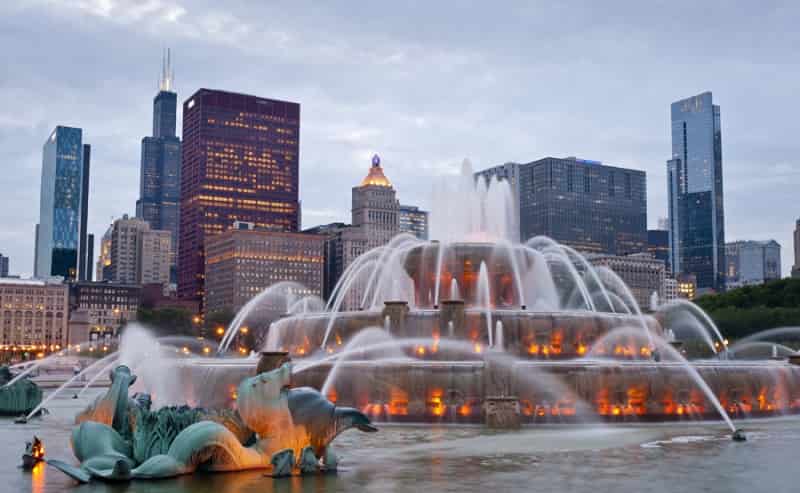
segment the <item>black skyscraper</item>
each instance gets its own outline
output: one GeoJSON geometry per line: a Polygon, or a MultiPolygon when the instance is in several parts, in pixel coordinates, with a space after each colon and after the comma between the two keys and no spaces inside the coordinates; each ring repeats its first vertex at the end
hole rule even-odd
{"type": "Polygon", "coordinates": [[[83,144],[83,164],[82,184],[81,201],[79,243],[78,272],[79,280],[86,280],[91,278],[91,273],[92,266],[91,253],[88,247],[87,227],[88,215],[90,164],[91,147],[87,144],[83,144]]]}
{"type": "Polygon", "coordinates": [[[176,283],[176,255],[178,244],[180,185],[181,141],[176,136],[176,122],[177,94],[172,90],[173,78],[168,50],[163,65],[159,93],[154,97],[153,129],[153,137],[143,137],[142,144],[140,180],[140,196],[136,206],[137,217],[146,220],[152,229],[170,231],[172,243],[171,248],[171,280],[176,283]]]}
{"type": "Polygon", "coordinates": [[[642,171],[604,165],[600,162],[574,158],[555,158],[549,157],[519,166],[520,233],[522,241],[538,235],[545,235],[581,251],[619,255],[624,255],[646,251],[647,241],[646,174],[642,171]]]}

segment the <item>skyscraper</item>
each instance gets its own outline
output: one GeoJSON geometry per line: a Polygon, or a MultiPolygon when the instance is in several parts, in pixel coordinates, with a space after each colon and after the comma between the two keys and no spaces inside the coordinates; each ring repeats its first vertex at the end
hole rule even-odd
{"type": "Polygon", "coordinates": [[[299,170],[298,163],[300,116],[300,104],[201,88],[183,104],[183,151],[180,177],[181,185],[180,228],[178,274],[178,293],[183,298],[201,299],[203,295],[205,259],[204,246],[205,237],[225,232],[236,220],[254,223],[256,228],[276,231],[297,231],[299,224],[299,170]]]}
{"type": "Polygon", "coordinates": [[[384,175],[379,156],[375,154],[372,159],[370,170],[359,186],[353,187],[352,192],[352,225],[361,228],[366,237],[368,249],[386,244],[399,233],[399,204],[397,200],[395,191],[391,183],[384,175]]]}
{"type": "Polygon", "coordinates": [[[5,256],[0,253],[0,278],[9,276],[9,264],[10,264],[8,256],[5,256]]]}
{"type": "Polygon", "coordinates": [[[670,233],[670,260],[672,273],[695,274],[699,294],[709,290],[722,291],[725,286],[725,252],[720,107],[713,104],[712,92],[706,92],[671,104],[672,158],[667,162],[670,233]]]}
{"type": "Polygon", "coordinates": [[[89,244],[89,239],[87,234],[88,218],[88,210],[90,174],[90,165],[91,147],[87,144],[83,144],[83,159],[82,164],[83,168],[82,179],[81,207],[80,220],[80,237],[79,241],[78,274],[79,280],[84,280],[91,279],[91,272],[92,254],[93,246],[89,244]]]}
{"type": "Polygon", "coordinates": [[[800,219],[796,220],[796,224],[793,236],[793,241],[794,263],[791,272],[791,276],[795,278],[800,278],[800,219]]]}
{"type": "Polygon", "coordinates": [[[411,234],[422,240],[427,240],[429,236],[429,215],[427,211],[423,210],[416,206],[406,205],[399,205],[399,232],[411,234]]]}
{"type": "Polygon", "coordinates": [[[667,268],[667,272],[669,272],[669,232],[666,230],[656,229],[647,231],[648,242],[647,251],[655,258],[662,261],[667,268]]]}
{"type": "Polygon", "coordinates": [[[180,195],[181,140],[176,137],[176,121],[177,95],[173,90],[174,75],[171,66],[169,49],[162,63],[162,71],[159,90],[153,101],[153,136],[142,138],[140,181],[140,196],[136,205],[136,216],[146,221],[153,230],[168,230],[171,234],[170,270],[172,282],[177,282],[176,260],[179,235],[179,218],[178,214],[180,195]]]}
{"type": "Polygon", "coordinates": [[[583,252],[625,255],[644,252],[647,248],[647,228],[646,174],[642,171],[605,165],[600,162],[572,157],[564,158],[547,157],[521,166],[519,171],[520,233],[523,241],[538,235],[545,235],[583,252]]]}
{"type": "Polygon", "coordinates": [[[768,281],[780,279],[782,274],[781,269],[781,247],[775,240],[759,241],[746,240],[726,243],[726,288],[733,288],[748,285],[757,285],[768,281]]]}
{"type": "Polygon", "coordinates": [[[108,279],[114,283],[133,284],[165,284],[169,282],[169,256],[171,241],[170,231],[162,230],[152,230],[147,222],[138,218],[130,218],[126,214],[120,219],[115,220],[111,229],[109,253],[107,265],[108,273],[104,272],[108,279]]]}
{"type": "Polygon", "coordinates": [[[84,189],[84,149],[82,143],[82,130],[78,128],[57,126],[44,144],[40,199],[40,219],[38,223],[34,272],[36,277],[44,278],[52,276],[61,276],[67,279],[77,279],[79,264],[78,260],[81,241],[81,218],[86,215],[82,210],[84,189]]]}

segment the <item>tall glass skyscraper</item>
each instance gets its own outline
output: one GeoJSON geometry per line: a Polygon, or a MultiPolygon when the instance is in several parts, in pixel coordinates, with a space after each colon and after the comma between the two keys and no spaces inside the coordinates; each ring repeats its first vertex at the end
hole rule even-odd
{"type": "Polygon", "coordinates": [[[695,274],[699,292],[711,290],[722,291],[725,286],[725,252],[720,107],[713,104],[711,91],[697,95],[671,104],[672,158],[667,163],[668,177],[670,262],[673,274],[695,274]]]}
{"type": "Polygon", "coordinates": [[[171,282],[177,282],[176,260],[178,243],[180,187],[181,141],[176,135],[176,122],[177,94],[172,90],[173,78],[168,50],[162,65],[162,75],[158,94],[154,97],[153,128],[153,136],[142,138],[140,181],[140,197],[136,205],[136,215],[147,222],[152,230],[170,230],[172,241],[170,260],[171,282]]]}
{"type": "Polygon", "coordinates": [[[40,202],[40,220],[37,228],[35,273],[35,277],[61,276],[68,279],[76,279],[78,274],[78,254],[81,243],[81,235],[82,199],[84,179],[84,149],[82,143],[82,129],[58,125],[48,138],[43,147],[43,157],[40,202]]]}
{"type": "Polygon", "coordinates": [[[300,104],[216,90],[200,89],[183,103],[183,148],[181,174],[180,234],[178,272],[178,294],[185,299],[202,299],[204,294],[205,270],[205,238],[229,230],[235,221],[251,222],[258,229],[293,232],[299,229],[299,152],[300,104]]]}

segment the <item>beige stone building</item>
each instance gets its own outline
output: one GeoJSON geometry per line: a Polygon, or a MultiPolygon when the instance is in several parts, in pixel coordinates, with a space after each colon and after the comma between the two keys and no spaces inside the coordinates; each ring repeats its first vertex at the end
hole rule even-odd
{"type": "Polygon", "coordinates": [[[146,230],[139,233],[137,249],[137,284],[166,284],[170,281],[171,249],[171,232],[166,230],[146,230]]]}
{"type": "Polygon", "coordinates": [[[648,253],[641,253],[624,256],[619,256],[599,254],[591,254],[586,257],[593,266],[604,266],[610,269],[620,277],[628,287],[639,306],[644,311],[649,310],[653,293],[657,295],[658,299],[664,299],[665,262],[655,259],[653,255],[648,253]]]}
{"type": "Polygon", "coordinates": [[[5,351],[11,350],[40,351],[55,351],[71,343],[68,328],[68,286],[58,281],[6,278],[1,278],[0,283],[0,329],[1,333],[0,348],[5,351]]]}
{"type": "Polygon", "coordinates": [[[127,284],[147,284],[154,283],[165,284],[170,282],[170,266],[171,232],[164,230],[151,230],[149,224],[143,219],[124,217],[113,222],[110,232],[110,241],[108,245],[108,255],[105,256],[106,246],[105,241],[107,234],[101,242],[101,258],[102,266],[98,265],[98,272],[102,269],[103,279],[116,283],[127,284]]]}
{"type": "Polygon", "coordinates": [[[358,186],[352,188],[352,225],[361,229],[367,241],[367,250],[386,244],[400,232],[399,211],[399,202],[391,182],[386,178],[380,165],[380,159],[376,154],[372,159],[372,164],[368,174],[358,186]]]}
{"type": "Polygon", "coordinates": [[[205,285],[204,308],[207,313],[222,310],[238,310],[251,299],[268,287],[282,281],[293,281],[303,286],[294,295],[299,299],[308,295],[322,296],[325,238],[320,235],[247,229],[231,229],[221,234],[206,238],[205,285]]]}

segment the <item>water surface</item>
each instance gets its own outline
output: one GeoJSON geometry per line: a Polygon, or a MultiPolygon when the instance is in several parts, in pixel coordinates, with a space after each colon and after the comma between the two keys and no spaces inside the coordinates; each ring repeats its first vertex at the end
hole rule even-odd
{"type": "Polygon", "coordinates": [[[68,492],[83,493],[118,492],[188,492],[231,493],[366,491],[389,492],[479,491],[584,492],[631,491],[666,492],[791,492],[800,490],[795,464],[800,441],[800,418],[740,423],[749,433],[748,443],[732,443],[722,423],[652,425],[648,424],[607,427],[538,427],[515,432],[494,432],[478,427],[381,426],[379,433],[365,434],[351,429],[334,442],[343,462],[337,475],[272,479],[259,472],[196,475],[166,480],[112,484],[96,483],[81,486],[53,468],[41,467],[31,473],[18,468],[25,441],[35,434],[44,439],[47,456],[74,460],[68,444],[72,418],[98,391],[79,399],[57,398],[49,405],[52,415],[20,426],[7,419],[0,420],[0,450],[4,454],[0,466],[0,491],[68,492]]]}

